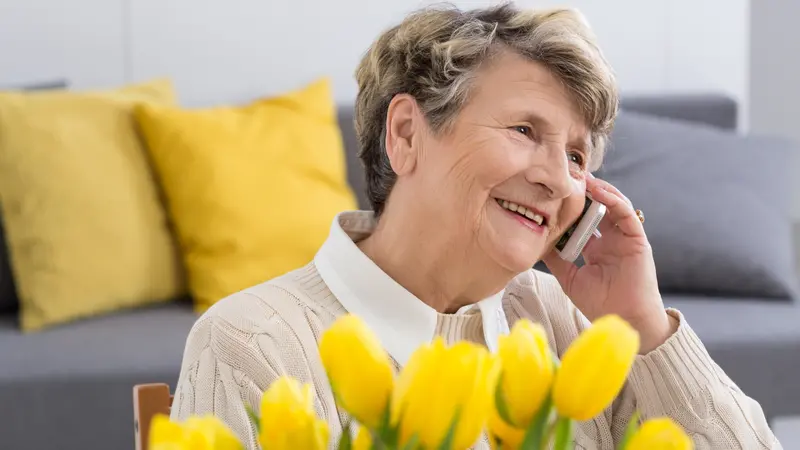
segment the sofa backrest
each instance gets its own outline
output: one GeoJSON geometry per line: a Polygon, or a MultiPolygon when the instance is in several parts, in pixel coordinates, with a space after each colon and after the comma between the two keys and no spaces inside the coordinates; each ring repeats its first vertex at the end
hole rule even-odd
{"type": "Polygon", "coordinates": [[[354,111],[352,106],[341,106],[338,111],[338,119],[345,148],[346,158],[346,164],[348,175],[348,180],[354,192],[357,196],[360,209],[371,209],[366,196],[366,184],[363,167],[358,155],[359,145],[356,136],[354,126],[354,111]]]}

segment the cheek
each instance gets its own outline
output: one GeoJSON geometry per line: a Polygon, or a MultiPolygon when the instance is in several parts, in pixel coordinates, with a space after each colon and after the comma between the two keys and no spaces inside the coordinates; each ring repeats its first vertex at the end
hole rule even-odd
{"type": "Polygon", "coordinates": [[[470,144],[472,149],[470,163],[473,169],[473,175],[483,187],[490,189],[514,177],[525,170],[529,163],[528,158],[529,153],[522,149],[512,141],[503,136],[501,132],[493,131],[470,144]]]}

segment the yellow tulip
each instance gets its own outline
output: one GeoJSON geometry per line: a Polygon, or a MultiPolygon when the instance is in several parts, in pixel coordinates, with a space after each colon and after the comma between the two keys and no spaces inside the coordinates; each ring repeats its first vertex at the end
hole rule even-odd
{"type": "Polygon", "coordinates": [[[488,420],[488,430],[492,449],[499,450],[514,450],[519,448],[524,440],[525,430],[514,427],[506,423],[499,415],[500,414],[494,408],[488,420]]]}
{"type": "Polygon", "coordinates": [[[598,415],[609,405],[622,389],[639,349],[639,334],[626,322],[614,314],[597,319],[594,324],[575,339],[564,355],[553,386],[553,401],[557,411],[561,416],[580,421],[588,420],[598,415]]]}
{"type": "Polygon", "coordinates": [[[392,423],[400,425],[400,443],[405,445],[415,434],[424,448],[436,448],[443,442],[458,413],[453,443],[453,449],[464,449],[470,447],[479,437],[493,408],[494,392],[499,372],[499,363],[485,348],[466,342],[460,342],[447,348],[441,338],[436,338],[432,343],[421,346],[412,356],[398,378],[392,406],[392,423]]]}
{"type": "Polygon", "coordinates": [[[372,445],[372,439],[369,430],[359,425],[355,439],[353,440],[352,449],[355,450],[370,450],[372,445]]]}
{"type": "Polygon", "coordinates": [[[520,320],[515,323],[509,335],[500,337],[499,342],[498,353],[502,366],[500,382],[500,387],[507,408],[508,418],[512,424],[520,428],[527,428],[542,405],[551,388],[554,376],[554,365],[546,334],[542,327],[527,320],[520,320]]]}
{"type": "Polygon", "coordinates": [[[281,377],[273,383],[267,391],[263,394],[260,411],[260,429],[259,442],[263,448],[273,450],[290,450],[302,448],[312,450],[321,450],[327,447],[329,432],[326,422],[317,417],[313,408],[311,388],[309,384],[301,385],[297,380],[287,377],[281,377]]]}
{"type": "Polygon", "coordinates": [[[358,421],[369,428],[376,429],[388,407],[394,381],[393,369],[389,358],[377,338],[360,318],[352,315],[345,315],[337,320],[322,335],[319,346],[320,355],[339,405],[358,421]]]}
{"type": "Polygon", "coordinates": [[[244,448],[236,437],[220,420],[213,416],[193,416],[181,423],[171,422],[167,415],[159,414],[152,418],[149,439],[149,449],[154,450],[239,450],[244,448]]]}
{"type": "Polygon", "coordinates": [[[693,450],[693,443],[690,437],[674,422],[668,418],[658,418],[645,421],[635,433],[624,449],[627,450],[693,450]]]}

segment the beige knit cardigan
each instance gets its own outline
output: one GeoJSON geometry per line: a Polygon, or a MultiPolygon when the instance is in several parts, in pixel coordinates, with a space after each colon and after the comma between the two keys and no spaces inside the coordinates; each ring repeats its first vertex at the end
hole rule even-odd
{"type": "MultiPolygon", "coordinates": [[[[172,411],[173,420],[181,420],[193,414],[213,413],[231,427],[249,449],[258,449],[256,432],[246,413],[245,404],[257,409],[262,392],[280,375],[289,375],[314,386],[316,412],[330,424],[334,439],[339,435],[346,417],[336,406],[318,355],[318,343],[321,333],[346,310],[328,288],[311,262],[306,266],[276,279],[237,293],[216,304],[197,321],[189,334],[172,411]]],[[[704,346],[678,311],[668,311],[680,321],[678,331],[656,350],[637,358],[625,387],[617,399],[604,413],[593,420],[577,424],[575,431],[575,449],[612,450],[623,434],[626,424],[635,408],[645,417],[671,416],[693,437],[697,449],[737,450],[780,449],[780,445],[769,428],[759,404],[742,392],[709,356],[704,346]]],[[[510,325],[521,318],[528,318],[543,325],[548,334],[550,346],[560,355],[588,323],[573,305],[552,275],[529,271],[516,277],[505,290],[503,306],[510,325]]],[[[438,314],[437,333],[449,343],[462,339],[483,344],[482,323],[478,309],[474,308],[464,315],[438,314]]],[[[476,444],[476,448],[488,448],[485,438],[476,444]]]]}

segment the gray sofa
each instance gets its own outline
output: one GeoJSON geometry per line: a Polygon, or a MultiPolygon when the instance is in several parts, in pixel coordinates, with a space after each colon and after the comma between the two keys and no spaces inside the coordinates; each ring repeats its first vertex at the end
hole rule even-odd
{"type": "MultiPolygon", "coordinates": [[[[136,383],[167,382],[175,386],[186,336],[195,318],[188,301],[182,300],[162,306],[128,311],[78,322],[30,335],[19,333],[14,315],[0,316],[0,450],[27,450],[57,448],[63,450],[128,449],[133,447],[132,399],[131,388],[136,383]]],[[[800,306],[789,298],[728,297],[697,292],[670,293],[665,293],[666,303],[682,310],[718,363],[744,391],[758,400],[769,416],[800,414],[800,319],[800,306]]],[[[713,129],[731,129],[736,127],[736,105],[722,96],[629,97],[623,100],[623,111],[644,113],[703,124],[713,129]]],[[[351,110],[342,108],[341,121],[347,149],[350,180],[365,208],[362,172],[356,157],[351,110]]],[[[645,142],[656,138],[643,136],[645,142]]],[[[636,133],[637,126],[627,128],[636,133]]],[[[648,205],[641,205],[647,213],[648,205]]]]}

